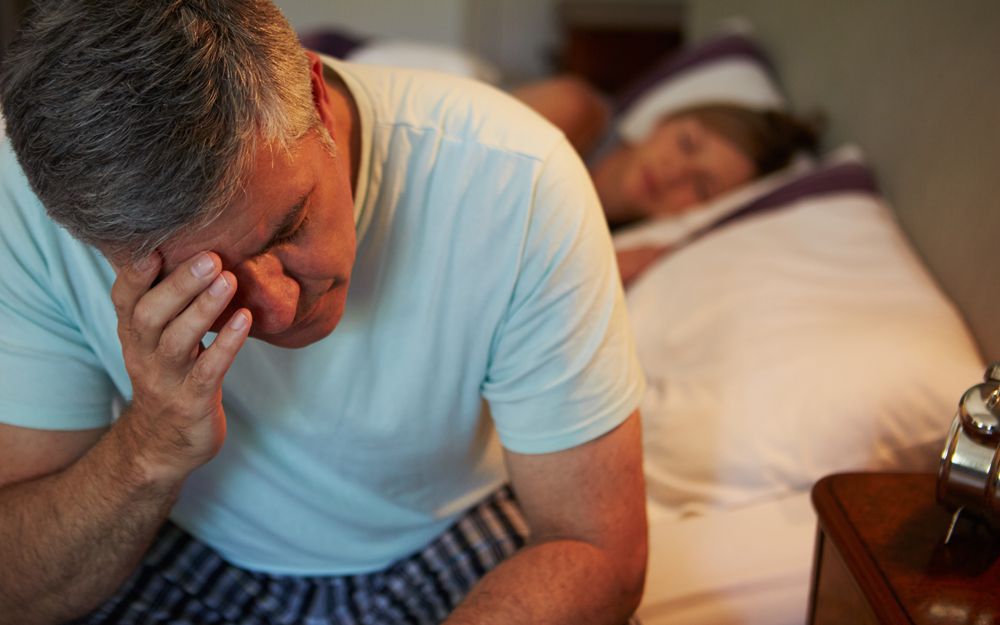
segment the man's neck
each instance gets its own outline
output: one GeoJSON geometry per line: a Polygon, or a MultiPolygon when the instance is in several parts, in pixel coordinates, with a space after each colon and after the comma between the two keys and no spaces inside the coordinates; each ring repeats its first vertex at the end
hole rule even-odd
{"type": "MultiPolygon", "coordinates": [[[[356,198],[361,146],[361,138],[360,117],[358,108],[354,98],[344,82],[336,72],[324,64],[323,69],[323,75],[329,99],[334,110],[336,125],[336,131],[335,136],[340,138],[347,137],[347,145],[349,152],[349,161],[352,189],[352,193],[356,198]]],[[[344,143],[340,143],[342,149],[344,143]]]]}

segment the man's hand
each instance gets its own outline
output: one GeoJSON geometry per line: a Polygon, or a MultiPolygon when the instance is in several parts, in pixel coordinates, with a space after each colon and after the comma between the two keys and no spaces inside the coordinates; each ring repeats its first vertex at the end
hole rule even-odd
{"type": "Polygon", "coordinates": [[[163,262],[158,252],[132,267],[120,267],[111,293],[118,319],[118,333],[122,347],[125,365],[133,387],[132,404],[123,416],[134,435],[132,441],[149,480],[175,482],[212,458],[220,449],[226,430],[221,388],[223,378],[246,339],[251,321],[250,311],[243,309],[236,311],[223,327],[210,347],[204,348],[200,342],[235,294],[236,278],[231,272],[221,270],[221,260],[213,252],[203,252],[181,264],[161,281],[154,284],[163,262]]]}
{"type": "Polygon", "coordinates": [[[221,381],[247,337],[251,320],[249,310],[237,310],[207,350],[200,342],[233,298],[237,282],[230,272],[222,271],[218,255],[208,252],[187,260],[154,286],[163,262],[158,253],[134,267],[115,266],[118,275],[112,289],[124,359],[133,387],[133,403],[110,429],[58,434],[22,428],[0,428],[0,457],[29,465],[16,471],[0,471],[0,545],[4,545],[0,577],[0,624],[25,625],[59,623],[82,616],[110,597],[135,569],[166,518],[187,475],[217,453],[225,434],[225,418],[221,404],[221,381]]]}
{"type": "Polygon", "coordinates": [[[505,452],[511,483],[531,532],[528,544],[481,579],[447,621],[448,625],[536,624],[557,625],[619,625],[627,621],[639,604],[643,588],[647,553],[647,533],[640,418],[637,410],[621,425],[601,437],[574,448],[558,452],[534,455],[505,452]]]}

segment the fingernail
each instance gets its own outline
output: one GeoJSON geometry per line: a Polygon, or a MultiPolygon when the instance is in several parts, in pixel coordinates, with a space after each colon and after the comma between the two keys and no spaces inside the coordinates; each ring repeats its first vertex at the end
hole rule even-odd
{"type": "Polygon", "coordinates": [[[220,274],[213,282],[209,288],[209,292],[212,296],[219,297],[225,294],[228,290],[228,283],[223,274],[220,274]]]}
{"type": "Polygon", "coordinates": [[[248,322],[247,314],[242,311],[238,311],[229,322],[230,327],[235,330],[241,330],[245,328],[248,322]]]}
{"type": "Polygon", "coordinates": [[[194,275],[199,278],[204,278],[211,274],[214,270],[215,266],[213,260],[208,255],[203,252],[192,266],[191,270],[194,275]]]}

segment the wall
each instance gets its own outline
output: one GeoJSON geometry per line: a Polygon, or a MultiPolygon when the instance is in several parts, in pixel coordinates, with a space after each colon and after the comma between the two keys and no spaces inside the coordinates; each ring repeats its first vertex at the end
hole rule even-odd
{"type": "Polygon", "coordinates": [[[26,9],[28,5],[28,0],[0,0],[0,59],[2,59],[5,51],[13,36],[21,15],[26,9]]]}
{"type": "Polygon", "coordinates": [[[467,24],[466,47],[471,51],[495,64],[500,68],[508,83],[514,84],[536,78],[551,73],[553,57],[559,45],[560,35],[556,18],[556,0],[539,0],[532,2],[524,0],[467,0],[467,24]]]}

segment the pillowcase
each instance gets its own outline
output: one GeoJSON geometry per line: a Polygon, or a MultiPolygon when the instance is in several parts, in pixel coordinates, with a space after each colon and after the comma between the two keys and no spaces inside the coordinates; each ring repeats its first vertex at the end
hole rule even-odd
{"type": "Polygon", "coordinates": [[[501,76],[499,68],[472,54],[447,46],[401,40],[368,38],[334,28],[304,34],[300,38],[305,47],[332,57],[362,64],[383,65],[436,71],[475,79],[492,84],[499,84],[501,76]]]}
{"type": "Polygon", "coordinates": [[[775,205],[714,230],[657,263],[626,294],[641,361],[648,378],[648,390],[641,407],[644,423],[645,465],[649,495],[658,503],[688,512],[747,504],[805,490],[826,473],[858,469],[933,469],[960,395],[980,379],[984,364],[960,316],[915,256],[884,200],[858,176],[861,164],[842,163],[822,168],[770,193],[775,205]]]}
{"type": "Polygon", "coordinates": [[[614,238],[615,248],[619,250],[643,246],[675,246],[682,245],[694,238],[702,231],[738,212],[748,205],[768,196],[815,169],[815,160],[811,155],[803,153],[796,156],[785,168],[740,186],[680,214],[646,219],[615,230],[614,238]]]}
{"type": "Polygon", "coordinates": [[[617,102],[618,120],[617,126],[619,137],[630,142],[642,141],[663,117],[694,105],[710,103],[731,103],[754,109],[786,109],[786,102],[778,86],[772,67],[760,47],[745,32],[729,32],[683,50],[667,59],[653,70],[617,102]]]}

